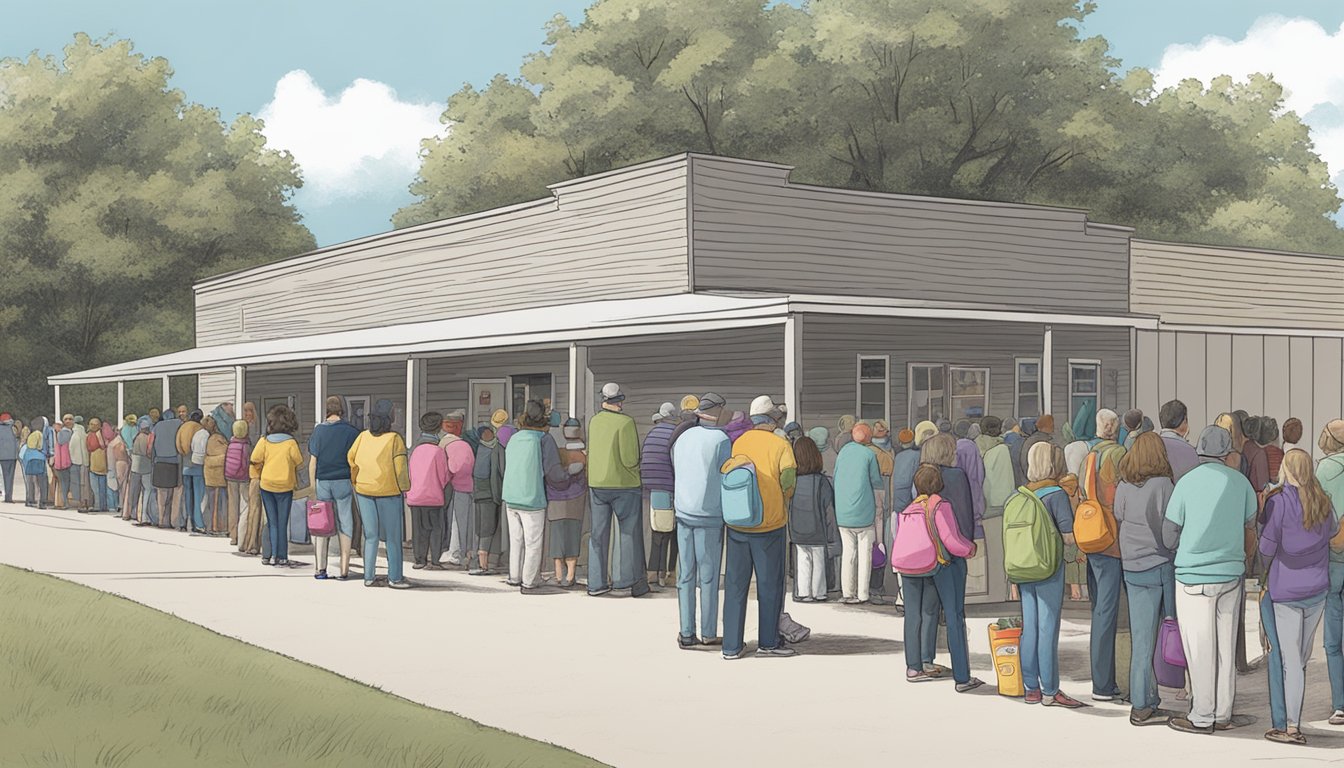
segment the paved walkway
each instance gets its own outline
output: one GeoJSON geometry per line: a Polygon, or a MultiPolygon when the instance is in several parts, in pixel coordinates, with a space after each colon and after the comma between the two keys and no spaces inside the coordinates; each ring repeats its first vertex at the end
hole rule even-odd
{"type": "MultiPolygon", "coordinates": [[[[329,669],[412,700],[584,753],[616,766],[889,766],[921,763],[1037,766],[1042,764],[1223,766],[1261,760],[1306,765],[1337,760],[1344,733],[1319,722],[1330,713],[1320,653],[1313,663],[1308,704],[1310,747],[1273,746],[1260,738],[1267,725],[1263,673],[1240,678],[1239,709],[1260,721],[1215,737],[1181,735],[1163,727],[1136,729],[1127,724],[1127,706],[1101,705],[1078,711],[1031,707],[994,695],[986,634],[989,618],[972,619],[973,671],[992,684],[973,695],[959,695],[946,683],[904,684],[900,620],[888,609],[848,609],[835,605],[790,605],[791,615],[814,630],[797,658],[723,661],[716,650],[681,652],[675,644],[677,605],[672,592],[638,600],[588,597],[580,592],[524,596],[496,581],[453,572],[409,572],[421,588],[402,592],[364,588],[359,580],[315,582],[309,569],[275,570],[230,552],[226,541],[128,525],[118,519],[0,504],[0,562],[44,572],[135,600],[230,636],[329,669]]],[[[1087,694],[1086,626],[1068,620],[1062,647],[1066,692],[1087,694]]]]}

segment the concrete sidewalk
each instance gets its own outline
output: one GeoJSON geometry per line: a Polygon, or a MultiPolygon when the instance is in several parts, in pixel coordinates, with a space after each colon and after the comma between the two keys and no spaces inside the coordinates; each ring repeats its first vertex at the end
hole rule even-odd
{"type": "MultiPolygon", "coordinates": [[[[309,568],[278,570],[232,553],[225,540],[132,526],[116,518],[0,504],[0,562],[50,574],[135,600],[230,636],[302,660],[421,703],[584,753],[616,766],[884,766],[919,763],[1030,766],[1070,762],[1131,768],[1139,759],[1159,765],[1219,766],[1268,759],[1291,765],[1330,761],[1344,742],[1344,730],[1324,725],[1330,702],[1319,645],[1309,673],[1307,748],[1269,744],[1260,737],[1269,728],[1263,671],[1239,678],[1238,711],[1259,719],[1252,725],[1210,737],[1182,735],[1163,727],[1137,729],[1127,724],[1128,705],[1099,705],[1076,711],[1032,707],[994,695],[986,629],[992,618],[970,620],[973,672],[988,683],[974,694],[958,695],[947,682],[911,685],[903,681],[902,620],[889,608],[845,608],[832,604],[789,605],[790,614],[813,630],[797,658],[722,660],[717,647],[687,652],[676,648],[677,608],[673,591],[638,600],[588,597],[581,591],[523,596],[494,578],[469,577],[463,572],[407,571],[419,588],[402,592],[362,586],[361,580],[317,582],[309,568]]],[[[1065,692],[1087,699],[1087,627],[1066,619],[1061,648],[1065,692]]],[[[754,602],[748,620],[748,638],[755,633],[754,602]]]]}

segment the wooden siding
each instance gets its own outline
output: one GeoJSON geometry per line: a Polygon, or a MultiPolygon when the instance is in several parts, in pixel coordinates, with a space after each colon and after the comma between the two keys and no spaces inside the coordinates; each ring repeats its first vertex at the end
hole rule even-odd
{"type": "Polygon", "coordinates": [[[743,289],[847,295],[858,292],[907,299],[937,298],[1002,303],[1010,296],[1029,296],[1047,306],[1086,294],[1090,309],[1122,312],[1128,309],[1128,230],[1089,226],[1084,212],[1026,206],[866,193],[788,184],[786,168],[694,155],[691,182],[693,275],[697,289],[739,290],[743,289]]]}
{"type": "Polygon", "coordinates": [[[1062,428],[1063,422],[1059,414],[1066,414],[1072,419],[1069,385],[1069,360],[1101,360],[1100,407],[1112,409],[1121,415],[1132,406],[1130,364],[1131,366],[1129,328],[1054,326],[1053,338],[1054,364],[1051,412],[1056,415],[1056,428],[1062,428]]]}
{"type": "Polygon", "coordinates": [[[682,292],[688,289],[686,160],[684,156],[638,166],[618,173],[557,186],[555,199],[491,213],[421,226],[341,245],[199,285],[196,291],[197,346],[451,318],[476,314],[602,298],[632,298],[682,292]]]}
{"type": "Polygon", "coordinates": [[[226,402],[233,402],[235,393],[234,388],[234,374],[232,370],[225,370],[202,373],[198,375],[198,397],[197,401],[202,410],[208,413],[221,403],[226,402]]]}
{"type": "MultiPolygon", "coordinates": [[[[319,418],[315,404],[314,372],[312,366],[300,366],[293,368],[247,371],[245,378],[246,402],[254,402],[264,432],[265,420],[264,401],[269,398],[294,397],[299,426],[299,434],[295,436],[305,453],[307,440],[319,418]]],[[[397,431],[402,431],[399,426],[394,425],[397,431]]],[[[404,395],[399,399],[404,400],[404,395]]]]}
{"type": "Polygon", "coordinates": [[[1205,324],[1222,326],[1344,329],[1344,310],[1338,298],[1344,294],[1344,259],[1327,256],[1136,240],[1131,244],[1132,258],[1130,307],[1134,313],[1161,315],[1163,322],[1173,324],[1205,324]]]}
{"type": "MultiPolygon", "coordinates": [[[[469,413],[470,383],[471,379],[505,379],[509,376],[552,373],[555,391],[552,396],[553,408],[567,412],[568,396],[568,349],[549,350],[513,351],[458,357],[430,358],[427,363],[426,407],[445,412],[461,408],[469,413]]],[[[505,410],[513,411],[511,405],[504,405],[505,410]]],[[[404,371],[401,384],[404,391],[404,371]]]]}

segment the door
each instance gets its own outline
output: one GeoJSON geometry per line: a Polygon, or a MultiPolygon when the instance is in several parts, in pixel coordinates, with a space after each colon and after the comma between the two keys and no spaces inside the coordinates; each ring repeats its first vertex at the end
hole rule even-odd
{"type": "Polygon", "coordinates": [[[506,398],[508,383],[506,379],[472,379],[469,384],[470,388],[470,404],[469,423],[474,426],[490,424],[491,414],[498,409],[508,409],[509,405],[506,398]]]}
{"type": "Polygon", "coordinates": [[[1098,410],[1101,379],[1100,361],[1069,360],[1070,407],[1069,416],[1070,423],[1075,421],[1080,411],[1087,410],[1090,418],[1094,419],[1098,410]]]}
{"type": "Polygon", "coordinates": [[[511,415],[516,417],[523,412],[526,404],[529,400],[541,400],[547,407],[547,411],[551,410],[553,393],[553,374],[544,373],[542,374],[517,374],[509,377],[512,405],[511,415]]]}

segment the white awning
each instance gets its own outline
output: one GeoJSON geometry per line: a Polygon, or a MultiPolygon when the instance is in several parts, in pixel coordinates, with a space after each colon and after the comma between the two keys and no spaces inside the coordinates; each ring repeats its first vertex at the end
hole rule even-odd
{"type": "Polygon", "coordinates": [[[1156,330],[1157,318],[1122,315],[1095,315],[1022,311],[1013,307],[906,301],[879,297],[752,294],[687,293],[643,298],[584,302],[322,334],[210,346],[49,377],[49,385],[104,383],[193,374],[242,366],[261,366],[361,358],[427,356],[522,346],[562,345],[658,334],[700,332],[781,324],[794,313],[979,320],[1044,324],[1119,326],[1156,330]]]}

